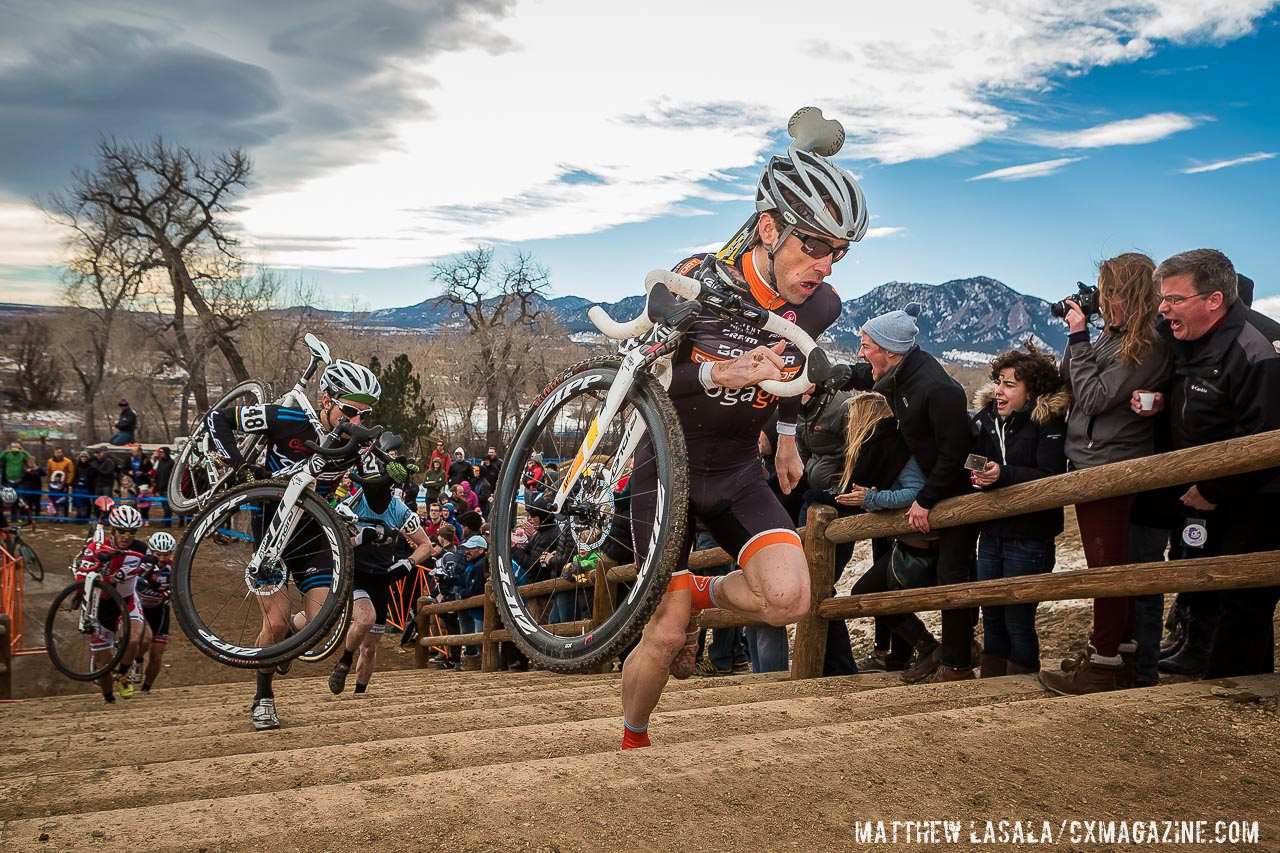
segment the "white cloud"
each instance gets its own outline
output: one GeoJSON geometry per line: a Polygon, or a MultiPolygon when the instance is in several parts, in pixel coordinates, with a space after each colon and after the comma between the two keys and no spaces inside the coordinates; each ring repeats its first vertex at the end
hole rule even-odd
{"type": "MultiPolygon", "coordinates": [[[[325,50],[280,52],[275,39],[329,26],[303,8],[289,13],[290,29],[248,38],[205,17],[181,36],[204,49],[270,71],[281,87],[280,125],[290,126],[291,109],[307,111],[306,132],[284,131],[253,151],[258,171],[239,218],[252,249],[275,265],[340,270],[388,268],[421,263],[485,241],[502,243],[590,233],[749,196],[753,178],[794,108],[813,102],[844,123],[849,140],[839,162],[855,171],[870,161],[891,164],[947,154],[1014,131],[1022,117],[1012,105],[1036,99],[1062,77],[1150,56],[1165,43],[1224,41],[1249,33],[1273,0],[1026,2],[954,0],[868,6],[797,0],[768,32],[768,57],[784,57],[785,72],[748,46],[761,42],[761,19],[738,4],[661,1],[608,9],[588,0],[493,2],[482,8],[476,36],[436,42],[420,59],[356,51],[364,62],[381,62],[380,75],[419,83],[403,102],[378,100],[380,143],[359,135],[356,158],[350,132],[319,133],[326,110],[340,110],[350,99],[325,102],[325,50]],[[678,19],[681,33],[712,34],[683,39],[671,33],[678,19]],[[821,21],[821,29],[786,23],[821,21]]],[[[1067,134],[1050,143],[1086,148],[1161,138],[1196,122],[1179,114],[1161,114],[1067,134]]],[[[0,234],[0,259],[26,247],[23,241],[0,234]]]]}
{"type": "Polygon", "coordinates": [[[992,179],[1002,181],[1015,181],[1038,177],[1042,177],[1054,174],[1066,166],[1084,159],[1078,158],[1062,158],[1002,168],[968,178],[967,181],[975,181],[992,179]]]}
{"type": "Polygon", "coordinates": [[[1156,113],[1139,118],[1117,121],[1076,131],[1040,132],[1028,135],[1027,140],[1040,146],[1071,149],[1091,149],[1122,145],[1130,145],[1151,143],[1196,126],[1197,120],[1177,113],[1156,113]]]}
{"type": "Polygon", "coordinates": [[[1280,296],[1272,296],[1255,299],[1252,308],[1256,311],[1270,317],[1275,320],[1280,321],[1280,296]]]}
{"type": "Polygon", "coordinates": [[[1272,159],[1278,155],[1274,152],[1259,152],[1241,157],[1188,168],[1180,170],[1183,174],[1195,174],[1216,171],[1227,168],[1272,159]]]}
{"type": "Polygon", "coordinates": [[[883,227],[869,228],[865,234],[863,239],[874,239],[898,235],[905,234],[906,228],[902,226],[881,226],[883,227]]]}

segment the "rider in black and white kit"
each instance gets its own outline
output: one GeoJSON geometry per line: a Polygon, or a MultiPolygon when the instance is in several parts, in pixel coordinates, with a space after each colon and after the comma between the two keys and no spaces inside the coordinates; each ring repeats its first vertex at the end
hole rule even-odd
{"type": "MultiPolygon", "coordinates": [[[[780,413],[776,468],[784,493],[795,487],[804,471],[794,440],[799,396],[780,400],[757,386],[762,380],[788,380],[803,368],[803,357],[792,344],[745,323],[727,321],[708,315],[698,321],[676,351],[669,393],[683,426],[689,455],[689,510],[743,569],[718,578],[694,577],[685,570],[694,524],[689,525],[680,566],[635,650],[627,656],[623,671],[624,748],[648,746],[647,723],[669,676],[689,677],[696,661],[697,626],[691,619],[701,609],[717,607],[776,626],[796,621],[809,607],[808,569],[793,521],[778,502],[761,473],[756,450],[760,430],[775,408],[780,413]]],[[[840,315],[840,299],[825,280],[834,265],[865,232],[868,220],[863,194],[851,175],[825,158],[793,145],[785,157],[773,157],[761,176],[757,191],[757,212],[742,233],[750,236],[719,256],[698,255],[683,261],[674,270],[695,279],[713,278],[715,286],[736,288],[744,300],[787,318],[816,338],[840,315]]],[[[651,445],[644,441],[636,455],[631,508],[633,542],[641,560],[648,545],[655,508],[651,445]]]]}
{"type": "MultiPolygon", "coordinates": [[[[320,440],[305,412],[296,408],[268,404],[217,409],[209,413],[207,422],[215,447],[227,462],[251,476],[267,476],[311,455],[304,442],[320,440]],[[242,458],[235,440],[235,432],[265,433],[268,444],[261,469],[242,458]]],[[[365,366],[338,359],[326,367],[320,381],[322,394],[318,408],[319,425],[328,432],[345,420],[360,426],[382,394],[379,381],[365,366]]],[[[306,543],[322,533],[299,527],[282,556],[291,578],[304,597],[305,618],[312,618],[322,604],[333,578],[330,551],[299,553],[293,543],[306,543]]],[[[271,595],[256,597],[262,610],[262,629],[257,641],[262,646],[281,641],[287,635],[291,618],[288,596],[283,589],[271,595]]],[[[252,720],[255,730],[278,729],[280,724],[274,703],[272,680],[276,671],[287,672],[289,663],[258,670],[256,691],[252,708],[252,720]]],[[[324,469],[317,475],[316,492],[327,497],[335,491],[344,474],[358,461],[356,456],[342,459],[326,459],[324,469]]]]}

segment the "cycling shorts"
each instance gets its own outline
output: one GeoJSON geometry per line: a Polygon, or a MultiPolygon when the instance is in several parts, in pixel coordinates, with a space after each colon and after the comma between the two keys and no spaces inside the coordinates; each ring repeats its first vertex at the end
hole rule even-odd
{"type": "Polygon", "coordinates": [[[377,575],[356,571],[353,577],[353,597],[354,601],[368,600],[374,608],[375,614],[374,624],[370,630],[371,634],[377,635],[385,632],[386,620],[388,613],[391,581],[388,575],[377,575]]]}
{"type": "MultiPolygon", "coordinates": [[[[675,572],[686,572],[697,520],[701,520],[718,545],[731,555],[741,567],[765,546],[782,543],[803,547],[795,525],[777,499],[764,476],[758,460],[753,458],[741,466],[726,471],[706,472],[689,471],[689,517],[675,572]]],[[[656,505],[656,469],[652,462],[652,446],[646,439],[637,450],[632,478],[631,521],[633,544],[638,565],[647,557],[656,505]]]]}
{"type": "Polygon", "coordinates": [[[151,629],[153,637],[152,643],[158,645],[167,645],[170,627],[170,605],[166,602],[159,605],[141,608],[147,624],[151,629]]]}
{"type": "MultiPolygon", "coordinates": [[[[115,634],[119,627],[122,616],[120,610],[112,599],[105,597],[99,602],[98,619],[98,628],[90,637],[90,651],[95,652],[111,651],[115,645],[115,634]]],[[[133,632],[140,631],[145,620],[137,595],[130,595],[125,598],[125,610],[127,617],[136,623],[132,628],[133,632]]]]}
{"type": "MultiPolygon", "coordinates": [[[[312,518],[306,517],[293,534],[282,555],[283,564],[298,590],[304,594],[313,589],[331,587],[333,580],[333,557],[326,534],[312,518]]],[[[251,527],[255,544],[260,541],[264,526],[262,520],[256,516],[251,527]]]]}

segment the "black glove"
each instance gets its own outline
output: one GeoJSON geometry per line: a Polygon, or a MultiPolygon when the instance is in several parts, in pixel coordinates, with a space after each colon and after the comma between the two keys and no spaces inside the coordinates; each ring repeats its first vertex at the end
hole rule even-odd
{"type": "Polygon", "coordinates": [[[388,573],[389,578],[393,581],[410,575],[413,570],[414,564],[409,559],[405,558],[396,562],[389,568],[388,573]]]}
{"type": "Polygon", "coordinates": [[[381,541],[384,537],[383,531],[380,526],[366,526],[358,529],[353,538],[355,547],[375,544],[381,541]]]}
{"type": "Polygon", "coordinates": [[[263,467],[246,462],[238,466],[235,470],[233,476],[234,481],[241,484],[254,482],[260,480],[265,480],[270,478],[269,472],[263,467]]]}

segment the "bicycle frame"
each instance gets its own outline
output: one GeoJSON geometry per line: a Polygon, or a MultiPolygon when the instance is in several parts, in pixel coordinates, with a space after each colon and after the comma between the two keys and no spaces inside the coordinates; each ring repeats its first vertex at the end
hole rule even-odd
{"type": "MultiPolygon", "coordinates": [[[[609,388],[605,401],[564,476],[554,498],[555,512],[560,513],[609,425],[617,414],[641,371],[652,370],[663,380],[664,364],[705,308],[722,319],[745,322],[793,342],[806,357],[806,365],[799,375],[788,381],[763,381],[760,389],[781,397],[797,396],[809,389],[809,357],[820,350],[812,337],[792,322],[756,306],[747,304],[733,294],[667,270],[653,270],[646,278],[647,300],[642,315],[627,323],[617,323],[598,305],[589,310],[589,316],[598,329],[609,338],[622,341],[619,350],[622,360],[617,376],[609,388]],[[653,292],[660,284],[667,292],[688,301],[670,304],[670,298],[653,292]]],[[[633,413],[625,427],[614,465],[620,469],[630,460],[643,436],[644,428],[638,416],[633,413]]],[[[574,386],[570,382],[564,389],[541,403],[542,417],[548,416],[574,386]]],[[[609,469],[601,482],[609,484],[618,482],[624,471],[609,469]]]]}
{"type": "MultiPolygon", "coordinates": [[[[78,625],[80,633],[87,635],[94,634],[99,623],[98,617],[99,597],[93,594],[93,586],[102,576],[98,571],[94,570],[86,574],[83,583],[82,600],[78,625]]],[[[128,614],[122,614],[122,618],[128,618],[128,614]]]]}

